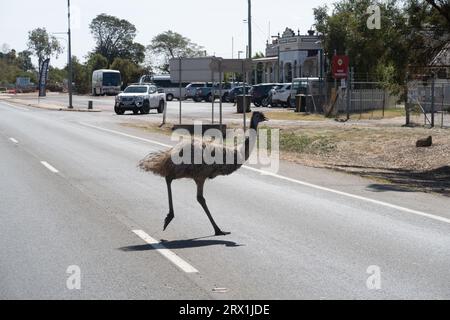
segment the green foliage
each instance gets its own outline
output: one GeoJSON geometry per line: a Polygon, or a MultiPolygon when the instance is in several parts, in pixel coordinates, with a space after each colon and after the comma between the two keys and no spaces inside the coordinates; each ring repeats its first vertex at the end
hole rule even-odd
{"type": "Polygon", "coordinates": [[[325,49],[330,60],[335,51],[339,54],[349,54],[351,64],[357,74],[370,74],[382,81],[384,85],[392,91],[398,93],[405,81],[407,72],[410,65],[428,65],[430,61],[442,48],[449,40],[449,21],[445,19],[450,7],[448,0],[436,1],[412,0],[390,0],[382,1],[362,0],[341,0],[333,4],[331,12],[327,6],[317,7],[314,11],[316,29],[322,36],[325,49]],[[372,30],[367,27],[368,14],[366,9],[373,4],[377,4],[381,10],[381,30],[372,30]],[[444,10],[439,11],[435,7],[430,5],[431,2],[439,2],[444,10]]]}
{"type": "Polygon", "coordinates": [[[107,58],[106,58],[102,55],[98,53],[93,53],[88,56],[87,65],[87,66],[91,72],[102,69],[107,69],[109,65],[107,58]]]}
{"type": "Polygon", "coordinates": [[[163,71],[168,72],[169,62],[170,59],[177,58],[199,57],[204,55],[203,47],[197,45],[187,38],[178,33],[169,30],[160,34],[153,38],[151,45],[147,48],[151,51],[156,55],[161,57],[164,62],[160,68],[163,71]]]}
{"type": "Polygon", "coordinates": [[[26,77],[30,78],[32,82],[36,83],[36,74],[34,69],[29,58],[29,52],[26,51],[20,52],[17,55],[15,50],[11,50],[6,53],[0,53],[0,84],[5,85],[11,85],[15,84],[17,77],[26,77]]]}
{"type": "Polygon", "coordinates": [[[142,71],[140,67],[132,61],[130,60],[120,58],[116,58],[113,62],[111,66],[111,69],[115,70],[119,70],[121,72],[123,84],[123,87],[125,87],[132,83],[137,81],[138,78],[142,75],[142,71]]]}
{"type": "Polygon", "coordinates": [[[60,44],[57,39],[53,36],[49,35],[45,28],[38,28],[29,32],[28,47],[31,53],[37,56],[39,64],[39,69],[42,62],[46,59],[54,55],[57,56],[62,52],[62,48],[60,44]]]}
{"type": "Polygon", "coordinates": [[[100,54],[106,58],[109,64],[113,63],[114,59],[119,58],[130,60],[137,64],[143,62],[145,57],[145,48],[143,45],[134,42],[136,35],[136,27],[126,20],[104,14],[100,14],[92,21],[89,27],[94,38],[97,44],[94,53],[100,54]]]}
{"type": "MultiPolygon", "coordinates": [[[[81,63],[77,57],[73,55],[72,59],[73,75],[74,88],[76,93],[82,94],[86,94],[92,91],[90,86],[91,80],[90,81],[91,76],[89,71],[87,65],[81,63]]],[[[66,67],[66,73],[68,69],[68,67],[66,67]]]]}

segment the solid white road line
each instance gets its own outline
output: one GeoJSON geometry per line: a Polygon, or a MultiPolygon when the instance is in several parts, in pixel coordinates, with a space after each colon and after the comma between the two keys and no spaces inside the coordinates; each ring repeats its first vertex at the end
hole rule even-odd
{"type": "Polygon", "coordinates": [[[15,139],[11,137],[10,139],[9,137],[9,140],[16,144],[18,144],[18,141],[15,139]]]}
{"type": "Polygon", "coordinates": [[[142,230],[133,230],[133,232],[143,240],[154,248],[158,252],[179,268],[186,273],[199,273],[199,271],[178,256],[170,250],[164,247],[161,243],[154,239],[142,230]]]}
{"type": "Polygon", "coordinates": [[[99,130],[130,138],[141,141],[147,142],[158,145],[163,147],[170,148],[173,146],[169,145],[152,140],[146,139],[131,135],[118,131],[108,129],[96,126],[91,125],[83,122],[78,122],[82,125],[85,126],[99,130]]]}
{"type": "Polygon", "coordinates": [[[41,164],[47,168],[49,170],[54,173],[58,173],[60,172],[48,163],[44,161],[41,161],[41,164]]]}
{"type": "Polygon", "coordinates": [[[443,222],[450,224],[450,219],[435,215],[403,207],[377,200],[344,192],[316,185],[298,180],[290,178],[269,172],[245,166],[245,169],[260,173],[265,175],[270,176],[293,183],[312,188],[319,190],[328,192],[355,199],[364,201],[383,206],[402,211],[428,218],[443,222]]]}
{"type": "MultiPolygon", "coordinates": [[[[333,189],[324,187],[299,180],[287,177],[281,175],[258,169],[247,166],[243,166],[243,168],[251,171],[259,173],[266,176],[270,176],[275,178],[311,188],[359,200],[401,211],[423,217],[446,223],[450,224],[450,219],[441,216],[435,215],[420,211],[411,209],[404,207],[373,199],[348,193],[333,189]]],[[[150,143],[169,148],[172,148],[173,146],[165,144],[155,141],[138,137],[120,132],[86,124],[80,123],[83,125],[100,130],[128,137],[134,139],[150,143]]]]}

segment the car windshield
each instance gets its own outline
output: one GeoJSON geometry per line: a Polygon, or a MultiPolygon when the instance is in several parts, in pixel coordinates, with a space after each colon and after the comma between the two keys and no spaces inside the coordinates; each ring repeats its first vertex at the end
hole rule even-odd
{"type": "Polygon", "coordinates": [[[147,93],[147,87],[143,86],[139,86],[137,87],[129,87],[125,89],[124,93],[147,93]]]}
{"type": "Polygon", "coordinates": [[[120,73],[115,73],[105,72],[103,75],[103,86],[120,86],[121,84],[121,77],[120,73]]]}

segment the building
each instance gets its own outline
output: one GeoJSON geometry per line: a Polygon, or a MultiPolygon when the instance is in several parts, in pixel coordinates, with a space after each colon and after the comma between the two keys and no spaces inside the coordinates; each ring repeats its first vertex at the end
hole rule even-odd
{"type": "Polygon", "coordinates": [[[299,31],[296,35],[292,29],[286,28],[283,34],[273,37],[272,43],[267,42],[266,49],[266,53],[264,58],[254,59],[254,79],[256,83],[264,83],[281,82],[279,83],[291,82],[293,78],[302,77],[318,77],[322,74],[323,63],[321,63],[323,48],[319,36],[312,30],[308,31],[308,35],[301,35],[299,31]]]}

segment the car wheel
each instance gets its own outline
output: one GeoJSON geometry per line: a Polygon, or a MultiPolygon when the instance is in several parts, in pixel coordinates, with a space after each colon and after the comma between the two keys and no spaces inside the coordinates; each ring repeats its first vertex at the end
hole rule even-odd
{"type": "Polygon", "coordinates": [[[212,95],[210,94],[206,97],[206,101],[212,103],[213,101],[212,95]]]}
{"type": "Polygon", "coordinates": [[[165,108],[165,104],[163,100],[161,100],[159,104],[159,106],[157,110],[159,114],[163,113],[165,108]]]}
{"type": "Polygon", "coordinates": [[[141,114],[149,114],[150,112],[150,105],[148,101],[145,101],[143,106],[140,111],[141,114]]]}
{"type": "Polygon", "coordinates": [[[262,107],[266,108],[268,107],[270,103],[269,98],[264,98],[266,99],[263,99],[262,103],[262,107]]]}
{"type": "Polygon", "coordinates": [[[230,103],[230,98],[228,93],[226,93],[222,98],[222,102],[228,103],[229,101],[230,103]]]}
{"type": "Polygon", "coordinates": [[[122,115],[126,112],[118,107],[114,107],[116,108],[114,109],[116,114],[118,115],[122,115]]]}
{"type": "Polygon", "coordinates": [[[202,101],[203,100],[199,97],[195,97],[193,98],[194,102],[197,102],[198,103],[202,101]]]}
{"type": "Polygon", "coordinates": [[[173,94],[168,94],[167,97],[167,101],[173,101],[174,99],[174,98],[173,94]]]}
{"type": "Polygon", "coordinates": [[[253,102],[256,107],[260,107],[261,105],[261,103],[257,101],[256,101],[254,102],[253,102]]]}
{"type": "Polygon", "coordinates": [[[141,110],[137,109],[133,109],[133,114],[135,115],[139,114],[139,111],[141,110]]]}

